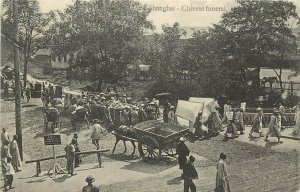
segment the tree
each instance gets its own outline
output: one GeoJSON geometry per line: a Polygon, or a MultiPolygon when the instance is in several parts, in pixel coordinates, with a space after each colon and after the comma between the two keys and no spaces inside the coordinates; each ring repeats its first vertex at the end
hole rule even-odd
{"type": "Polygon", "coordinates": [[[121,78],[125,70],[127,65],[135,59],[135,55],[139,53],[134,46],[137,41],[142,37],[144,29],[153,29],[152,24],[146,19],[151,10],[135,1],[129,0],[123,1],[97,0],[87,1],[77,0],[62,12],[57,12],[56,17],[44,35],[45,39],[50,40],[50,47],[53,54],[58,55],[74,53],[74,68],[79,67],[90,67],[92,74],[91,76],[93,80],[98,80],[100,85],[104,81],[111,82],[115,82],[121,78]]]}
{"type": "MultiPolygon", "coordinates": [[[[42,14],[39,9],[39,2],[36,0],[19,0],[18,3],[19,9],[18,15],[19,13],[19,19],[20,43],[23,47],[22,51],[24,56],[24,73],[23,75],[24,87],[26,87],[27,79],[28,64],[29,60],[35,49],[33,46],[34,42],[42,33],[44,28],[47,24],[49,20],[47,16],[42,14]]],[[[13,39],[11,31],[13,26],[13,18],[12,16],[13,12],[12,5],[12,1],[8,0],[3,0],[3,9],[4,11],[1,18],[1,28],[2,28],[1,32],[11,39],[13,39]]]]}
{"type": "Polygon", "coordinates": [[[151,47],[148,54],[148,61],[147,59],[148,64],[152,65],[153,71],[157,76],[157,78],[161,79],[163,78],[168,79],[172,75],[178,72],[179,68],[180,59],[183,48],[179,41],[182,36],[187,33],[182,29],[180,29],[179,23],[175,22],[173,26],[163,25],[162,28],[163,31],[162,34],[155,34],[154,39],[155,44],[151,47]]]}
{"type": "Polygon", "coordinates": [[[282,57],[287,53],[295,49],[294,42],[295,44],[295,37],[288,25],[289,18],[298,18],[295,5],[293,3],[284,1],[270,1],[264,0],[260,1],[251,0],[247,1],[238,1],[239,5],[233,8],[228,12],[223,14],[221,24],[224,27],[232,34],[232,39],[235,43],[236,50],[234,54],[233,49],[228,49],[228,53],[239,56],[244,55],[246,67],[256,67],[256,75],[254,91],[256,96],[260,83],[260,79],[259,75],[261,67],[266,65],[270,57],[282,57]]]}
{"type": "Polygon", "coordinates": [[[227,49],[231,47],[232,42],[231,41],[230,34],[223,26],[216,25],[207,31],[196,31],[185,47],[181,63],[182,64],[181,68],[190,72],[193,78],[197,80],[196,89],[198,91],[198,95],[218,98],[226,96],[237,100],[241,100],[245,90],[245,82],[244,69],[237,58],[234,58],[227,53],[227,49]]]}

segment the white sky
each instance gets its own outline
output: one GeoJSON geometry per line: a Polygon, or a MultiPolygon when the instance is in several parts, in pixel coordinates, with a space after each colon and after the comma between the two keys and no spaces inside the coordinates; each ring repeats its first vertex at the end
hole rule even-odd
{"type": "MultiPolygon", "coordinates": [[[[225,7],[226,10],[230,10],[233,6],[237,5],[236,0],[137,0],[143,3],[145,3],[151,6],[175,6],[176,10],[171,12],[152,11],[149,16],[148,19],[152,21],[155,26],[157,31],[160,31],[162,24],[167,24],[171,25],[175,22],[179,22],[180,26],[195,27],[206,27],[218,22],[220,19],[223,12],[221,11],[196,11],[190,12],[182,11],[182,6],[191,6],[202,7],[206,8],[206,6],[211,7],[225,7]]],[[[57,10],[55,9],[63,10],[68,4],[72,4],[74,0],[39,0],[42,12],[47,12],[51,10],[57,10]]],[[[297,10],[300,16],[300,0],[288,0],[294,2],[297,7],[297,10]]]]}

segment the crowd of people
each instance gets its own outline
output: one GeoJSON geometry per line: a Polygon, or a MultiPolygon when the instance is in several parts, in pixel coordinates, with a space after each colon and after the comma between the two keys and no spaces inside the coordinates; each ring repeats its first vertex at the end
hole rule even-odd
{"type": "Polygon", "coordinates": [[[160,114],[159,109],[159,105],[158,101],[154,99],[151,102],[147,97],[143,101],[137,102],[133,101],[131,97],[126,96],[125,94],[119,95],[114,92],[109,90],[107,94],[103,93],[97,94],[85,94],[83,91],[81,95],[75,96],[70,94],[66,94],[64,100],[64,110],[70,112],[74,116],[76,112],[81,110],[85,110],[87,115],[93,119],[97,119],[106,122],[112,123],[115,125],[119,126],[121,125],[132,126],[138,123],[149,120],[157,120],[160,114]]]}

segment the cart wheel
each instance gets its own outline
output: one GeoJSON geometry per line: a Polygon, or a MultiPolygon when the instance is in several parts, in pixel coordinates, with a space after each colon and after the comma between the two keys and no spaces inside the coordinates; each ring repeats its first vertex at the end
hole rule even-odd
{"type": "Polygon", "coordinates": [[[161,150],[159,145],[157,141],[151,137],[147,136],[144,136],[138,143],[138,148],[140,156],[144,159],[143,160],[149,163],[153,163],[158,162],[161,158],[161,150]]]}
{"type": "Polygon", "coordinates": [[[163,151],[166,155],[167,156],[175,157],[177,155],[176,151],[176,147],[172,147],[172,146],[169,148],[163,149],[163,151]]]}

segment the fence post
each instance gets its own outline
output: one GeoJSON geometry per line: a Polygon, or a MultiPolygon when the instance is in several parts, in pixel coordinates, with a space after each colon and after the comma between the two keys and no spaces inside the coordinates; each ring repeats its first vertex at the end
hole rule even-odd
{"type": "Polygon", "coordinates": [[[100,169],[102,167],[101,156],[101,152],[98,152],[97,154],[99,166],[100,169]]]}
{"type": "Polygon", "coordinates": [[[39,177],[39,175],[41,172],[40,161],[36,161],[36,177],[39,177]]]}

